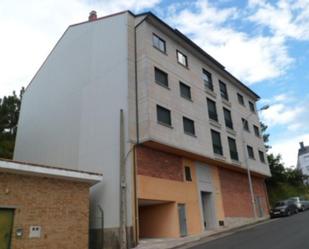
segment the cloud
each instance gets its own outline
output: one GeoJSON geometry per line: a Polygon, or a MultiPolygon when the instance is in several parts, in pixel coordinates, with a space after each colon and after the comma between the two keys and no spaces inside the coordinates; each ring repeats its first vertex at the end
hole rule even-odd
{"type": "Polygon", "coordinates": [[[252,35],[236,29],[238,28],[230,24],[234,21],[242,22],[245,20],[244,13],[240,9],[234,8],[223,8],[215,7],[205,0],[198,0],[189,8],[184,8],[176,4],[166,15],[166,20],[171,24],[188,35],[198,44],[218,60],[226,66],[226,68],[239,78],[249,84],[258,82],[264,80],[278,77],[284,73],[293,61],[288,53],[288,49],[283,38],[278,36],[264,36],[260,34],[252,35]]]}
{"type": "Polygon", "coordinates": [[[304,108],[300,106],[296,106],[290,107],[282,103],[278,103],[278,104],[271,105],[267,110],[263,111],[261,115],[264,122],[270,126],[281,125],[285,125],[290,123],[297,119],[297,118],[300,114],[304,112],[304,108]]]}
{"type": "Polygon", "coordinates": [[[288,1],[286,0],[279,0],[273,4],[263,1],[249,1],[249,6],[254,9],[254,14],[248,17],[249,19],[259,25],[269,28],[272,33],[276,36],[288,38],[293,38],[299,40],[309,40],[309,2],[305,0],[288,1]]]}
{"type": "Polygon", "coordinates": [[[45,1],[35,0],[21,1],[15,0],[1,0],[0,17],[1,42],[0,53],[0,66],[1,70],[0,79],[0,97],[9,94],[14,90],[18,91],[21,87],[27,85],[54,45],[65,30],[70,24],[80,22],[88,19],[88,13],[93,9],[97,10],[99,16],[129,9],[138,12],[146,8],[151,8],[160,2],[160,0],[114,0],[94,1],[68,0],[64,1],[58,0],[43,0],[45,1]]]}
{"type": "Polygon", "coordinates": [[[298,136],[291,136],[287,138],[281,139],[283,140],[278,140],[273,144],[272,145],[270,152],[276,154],[281,154],[282,158],[282,160],[285,164],[285,166],[289,167],[298,165],[297,164],[297,155],[299,147],[299,142],[303,141],[305,145],[309,145],[309,133],[305,133],[305,134],[298,136]]]}

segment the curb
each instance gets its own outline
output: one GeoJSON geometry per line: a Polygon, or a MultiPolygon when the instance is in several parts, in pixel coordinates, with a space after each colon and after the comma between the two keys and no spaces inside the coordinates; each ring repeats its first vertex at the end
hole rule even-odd
{"type": "Polygon", "coordinates": [[[212,234],[189,241],[182,243],[184,244],[179,245],[171,246],[165,249],[185,249],[200,245],[207,242],[214,240],[231,235],[237,232],[249,229],[262,224],[267,223],[274,221],[275,220],[271,219],[268,218],[264,220],[261,220],[251,223],[236,227],[229,229],[230,230],[219,231],[216,233],[212,234]]]}

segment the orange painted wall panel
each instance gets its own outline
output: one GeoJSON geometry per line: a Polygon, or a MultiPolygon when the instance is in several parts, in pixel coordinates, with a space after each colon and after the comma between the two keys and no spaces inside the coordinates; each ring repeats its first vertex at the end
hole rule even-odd
{"type": "MultiPolygon", "coordinates": [[[[138,199],[154,200],[169,201],[177,203],[182,203],[186,204],[187,227],[189,235],[194,234],[202,233],[201,215],[199,207],[199,199],[197,186],[196,182],[196,178],[195,167],[193,162],[189,160],[183,160],[183,165],[190,167],[191,171],[192,178],[192,182],[184,181],[176,181],[165,179],[152,177],[148,176],[138,175],[137,181],[138,185],[138,199]]],[[[176,228],[178,232],[177,237],[179,236],[179,224],[178,219],[173,225],[170,232],[171,235],[176,228]]],[[[175,212],[178,212],[177,207],[175,204],[175,212]]],[[[141,230],[139,234],[142,234],[141,230]]]]}

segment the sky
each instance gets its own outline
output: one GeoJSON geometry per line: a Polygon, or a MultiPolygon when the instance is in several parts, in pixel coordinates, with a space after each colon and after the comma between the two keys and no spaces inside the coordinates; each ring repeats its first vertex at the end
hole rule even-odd
{"type": "Polygon", "coordinates": [[[1,0],[0,7],[0,28],[1,32],[0,47],[0,98],[15,91],[19,91],[22,86],[27,86],[33,76],[67,27],[71,24],[87,20],[90,10],[96,10],[99,17],[119,11],[130,10],[137,14],[146,11],[151,11],[174,28],[177,28],[225,66],[227,70],[255,91],[262,98],[258,103],[259,108],[267,104],[271,107],[260,113],[261,120],[267,124],[270,137],[271,152],[282,155],[283,161],[287,167],[295,166],[297,162],[297,153],[300,141],[304,141],[305,145],[309,145],[309,0],[193,0],[176,1],[172,0],[46,0],[1,0]]]}

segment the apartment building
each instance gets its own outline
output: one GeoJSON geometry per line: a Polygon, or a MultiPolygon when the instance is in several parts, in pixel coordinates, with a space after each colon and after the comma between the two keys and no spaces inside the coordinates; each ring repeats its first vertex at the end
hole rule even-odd
{"type": "Polygon", "coordinates": [[[100,173],[104,172],[104,181],[91,188],[91,232],[98,235],[104,228],[105,248],[117,248],[119,244],[119,228],[123,220],[121,191],[125,188],[126,222],[128,243],[133,247],[140,238],[177,237],[201,233],[206,229],[214,229],[246,223],[255,219],[248,180],[248,166],[251,172],[255,205],[259,217],[268,217],[268,202],[264,179],[270,176],[256,106],[259,96],[233,76],[217,61],[179,31],[172,28],[150,12],[137,15],[127,11],[97,19],[95,12],[91,12],[89,21],[69,26],[28,86],[23,98],[14,157],[16,160],[100,173]],[[121,177],[120,164],[125,163],[125,183],[121,177]],[[98,209],[104,210],[104,227],[100,222],[98,209]],[[120,117],[121,109],[124,115],[124,122],[120,117]],[[121,157],[123,147],[125,157],[121,157]]]}
{"type": "Polygon", "coordinates": [[[301,170],[303,174],[309,176],[309,146],[305,146],[304,143],[305,142],[300,142],[300,147],[298,151],[298,157],[297,164],[297,168],[301,170]]]}

